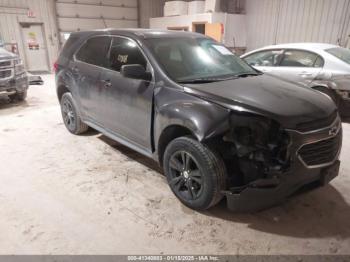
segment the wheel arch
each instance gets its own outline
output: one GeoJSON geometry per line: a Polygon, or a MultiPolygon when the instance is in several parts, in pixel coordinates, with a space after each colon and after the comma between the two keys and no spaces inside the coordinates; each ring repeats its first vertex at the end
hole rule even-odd
{"type": "Polygon", "coordinates": [[[161,133],[158,140],[157,146],[158,160],[160,165],[162,166],[163,164],[163,157],[167,146],[168,146],[170,142],[177,138],[184,136],[189,136],[193,138],[194,139],[198,140],[198,138],[191,129],[182,125],[174,124],[167,126],[161,133]]]}
{"type": "Polygon", "coordinates": [[[159,162],[162,165],[163,156],[167,145],[173,140],[181,136],[190,136],[200,142],[217,136],[223,133],[229,129],[229,121],[230,111],[217,105],[202,101],[199,103],[188,103],[188,106],[184,106],[182,102],[179,104],[168,105],[164,108],[156,113],[154,121],[154,140],[159,162]]]}
{"type": "Polygon", "coordinates": [[[61,84],[57,86],[57,96],[59,100],[60,102],[62,98],[62,96],[65,94],[63,93],[71,92],[67,86],[63,84],[61,84]]]}
{"type": "Polygon", "coordinates": [[[326,88],[330,90],[332,90],[331,86],[330,88],[328,84],[324,83],[314,83],[311,87],[312,89],[317,90],[319,88],[326,88]]]}

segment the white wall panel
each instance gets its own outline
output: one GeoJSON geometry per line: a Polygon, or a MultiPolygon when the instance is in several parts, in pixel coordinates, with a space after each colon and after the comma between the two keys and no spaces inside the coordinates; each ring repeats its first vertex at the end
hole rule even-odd
{"type": "Polygon", "coordinates": [[[137,20],[137,8],[112,7],[110,6],[95,6],[76,4],[57,3],[57,13],[58,17],[75,17],[77,16],[87,18],[93,18],[100,17],[116,19],[126,19],[137,20]]]}
{"type": "Polygon", "coordinates": [[[350,0],[246,0],[247,27],[248,37],[248,50],[272,44],[295,42],[323,42],[343,45],[347,42],[347,38],[349,29],[350,5],[350,0]]]}
{"type": "Polygon", "coordinates": [[[96,5],[94,6],[101,5],[117,6],[135,7],[133,8],[137,7],[137,0],[76,0],[58,0],[58,2],[75,3],[87,4],[96,5]]]}
{"type": "Polygon", "coordinates": [[[69,18],[59,18],[59,26],[62,30],[62,32],[73,32],[79,30],[79,31],[90,30],[105,28],[133,28],[137,27],[137,21],[123,20],[112,20],[104,19],[106,20],[98,19],[89,19],[69,18]]]}
{"type": "Polygon", "coordinates": [[[108,28],[113,27],[113,28],[138,27],[138,15],[137,0],[56,0],[56,8],[59,31],[62,32],[71,32],[83,30],[88,30],[108,28]]]}

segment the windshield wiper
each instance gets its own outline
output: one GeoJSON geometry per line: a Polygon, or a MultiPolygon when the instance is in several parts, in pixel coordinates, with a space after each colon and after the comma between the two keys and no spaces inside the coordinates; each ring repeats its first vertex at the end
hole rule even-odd
{"type": "Polygon", "coordinates": [[[246,72],[248,73],[243,73],[235,75],[235,76],[239,78],[243,77],[254,76],[261,75],[261,73],[251,72],[246,72]]]}
{"type": "Polygon", "coordinates": [[[236,77],[238,76],[231,76],[233,77],[223,78],[200,78],[187,80],[177,81],[177,82],[181,84],[185,84],[208,83],[223,81],[234,79],[238,78],[236,77]]]}
{"type": "Polygon", "coordinates": [[[177,81],[178,83],[183,84],[199,83],[208,83],[215,82],[218,80],[214,79],[203,78],[199,78],[197,79],[193,79],[187,80],[177,81]]]}

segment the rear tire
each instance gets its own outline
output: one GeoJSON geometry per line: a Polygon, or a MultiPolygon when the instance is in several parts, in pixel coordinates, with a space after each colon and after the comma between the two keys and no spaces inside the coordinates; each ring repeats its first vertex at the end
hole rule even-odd
{"type": "Polygon", "coordinates": [[[71,94],[72,93],[64,93],[61,99],[61,111],[63,120],[65,125],[69,132],[76,135],[81,134],[87,131],[89,128],[86,124],[82,122],[80,115],[73,98],[71,94]]]}
{"type": "Polygon", "coordinates": [[[217,204],[223,197],[222,190],[225,190],[227,177],[225,165],[220,156],[219,156],[205,145],[195,140],[188,137],[181,137],[172,141],[167,147],[164,155],[163,162],[164,169],[170,188],[176,196],[182,203],[190,208],[197,210],[205,210],[217,204]]]}

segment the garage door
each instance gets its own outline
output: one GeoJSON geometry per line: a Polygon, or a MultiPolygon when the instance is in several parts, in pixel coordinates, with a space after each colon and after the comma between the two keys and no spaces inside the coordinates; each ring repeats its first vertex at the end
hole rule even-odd
{"type": "Polygon", "coordinates": [[[131,28],[138,27],[137,0],[57,0],[56,5],[58,24],[62,44],[68,36],[70,32],[106,28],[131,28]]]}

